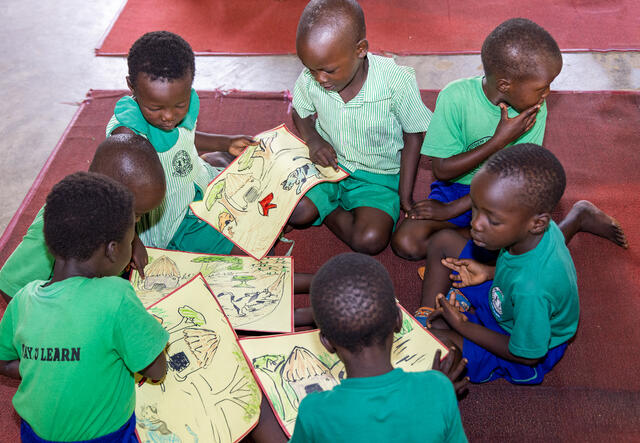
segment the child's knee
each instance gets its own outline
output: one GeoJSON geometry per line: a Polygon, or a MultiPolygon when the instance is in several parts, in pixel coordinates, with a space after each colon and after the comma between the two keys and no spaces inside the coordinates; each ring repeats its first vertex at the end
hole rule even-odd
{"type": "Polygon", "coordinates": [[[427,226],[427,232],[423,231],[418,236],[415,229],[403,227],[406,223],[406,220],[392,236],[391,243],[391,247],[395,254],[404,259],[411,260],[418,260],[424,258],[426,254],[426,250],[424,240],[431,234],[427,226]]]}
{"type": "Polygon", "coordinates": [[[356,231],[353,236],[352,244],[350,245],[354,251],[366,254],[373,255],[380,253],[386,248],[389,242],[389,238],[391,233],[377,227],[371,226],[366,227],[366,228],[356,231]]]}
{"type": "Polygon", "coordinates": [[[293,211],[289,219],[288,224],[298,227],[304,227],[312,224],[319,216],[318,210],[311,200],[307,197],[303,197],[293,211]]]}
{"type": "Polygon", "coordinates": [[[467,242],[465,238],[455,231],[450,229],[445,229],[437,232],[430,236],[427,244],[426,251],[427,258],[432,257],[439,259],[446,257],[458,257],[462,251],[467,242]]]}

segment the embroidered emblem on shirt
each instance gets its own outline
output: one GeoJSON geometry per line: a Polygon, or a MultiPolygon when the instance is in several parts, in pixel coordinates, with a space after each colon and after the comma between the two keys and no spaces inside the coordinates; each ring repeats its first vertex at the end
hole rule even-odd
{"type": "Polygon", "coordinates": [[[502,304],[504,300],[504,296],[501,291],[498,287],[493,287],[491,290],[491,303],[492,309],[497,317],[502,317],[502,304]]]}
{"type": "Polygon", "coordinates": [[[179,150],[173,158],[172,163],[173,171],[173,175],[176,176],[183,177],[189,174],[193,169],[193,165],[191,160],[188,154],[185,150],[179,150]]]}
{"type": "Polygon", "coordinates": [[[466,147],[465,152],[471,151],[472,150],[481,145],[485,144],[491,137],[492,136],[485,136],[471,143],[466,147]]]}

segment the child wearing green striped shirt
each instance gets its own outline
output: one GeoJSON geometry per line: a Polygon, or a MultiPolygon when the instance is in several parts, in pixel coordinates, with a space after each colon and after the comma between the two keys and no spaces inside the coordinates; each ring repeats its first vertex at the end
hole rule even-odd
{"type": "Polygon", "coordinates": [[[295,209],[289,221],[290,226],[302,228],[323,223],[355,251],[371,254],[379,253],[387,246],[400,210],[409,211],[413,206],[412,193],[419,157],[419,149],[431,118],[431,112],[422,102],[413,69],[396,65],[392,59],[368,54],[364,14],[359,4],[353,0],[313,0],[306,6],[299,21],[296,40],[297,53],[305,68],[297,80],[293,95],[293,120],[309,148],[311,160],[319,165],[345,169],[351,176],[338,183],[322,183],[311,189],[295,209]]]}

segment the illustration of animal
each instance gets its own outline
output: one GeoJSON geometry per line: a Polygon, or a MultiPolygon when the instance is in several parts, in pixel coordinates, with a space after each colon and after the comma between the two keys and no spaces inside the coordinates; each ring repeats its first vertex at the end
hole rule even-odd
{"type": "Polygon", "coordinates": [[[314,176],[320,178],[322,175],[313,163],[307,163],[298,167],[288,175],[286,179],[280,184],[285,191],[291,190],[294,186],[297,186],[296,190],[296,194],[300,194],[305,183],[314,176]]]}

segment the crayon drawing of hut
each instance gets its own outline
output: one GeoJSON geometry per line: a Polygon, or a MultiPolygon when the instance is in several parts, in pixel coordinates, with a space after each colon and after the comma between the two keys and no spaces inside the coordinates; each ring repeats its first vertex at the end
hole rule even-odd
{"type": "Polygon", "coordinates": [[[146,277],[144,281],[144,290],[156,290],[173,289],[178,287],[180,276],[179,269],[174,261],[163,255],[155,259],[146,269],[146,277]]]}
{"type": "Polygon", "coordinates": [[[292,351],[282,369],[282,377],[284,381],[288,382],[295,393],[297,398],[292,402],[297,410],[300,401],[309,393],[328,390],[332,389],[338,382],[333,375],[328,367],[321,362],[314,354],[305,348],[296,346],[292,351]]]}

